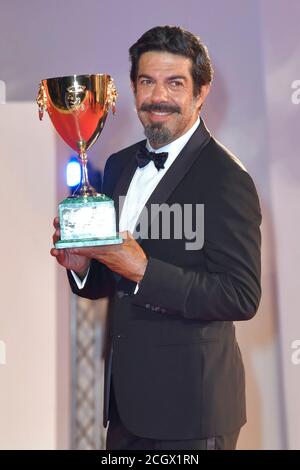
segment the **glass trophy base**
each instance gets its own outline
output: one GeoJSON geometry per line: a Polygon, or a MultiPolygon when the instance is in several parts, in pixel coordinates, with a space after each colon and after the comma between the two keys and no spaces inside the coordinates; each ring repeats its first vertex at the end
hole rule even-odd
{"type": "Polygon", "coordinates": [[[113,238],[105,238],[100,239],[94,238],[95,239],[67,240],[60,240],[55,243],[55,249],[76,248],[85,247],[110,245],[121,244],[123,243],[123,239],[120,237],[115,236],[117,237],[113,238]]]}
{"type": "Polygon", "coordinates": [[[81,247],[101,246],[119,244],[123,243],[123,239],[121,238],[116,230],[116,215],[113,200],[104,194],[97,194],[99,195],[86,197],[82,196],[65,198],[59,205],[59,212],[61,239],[55,243],[55,247],[59,249],[81,247]]]}

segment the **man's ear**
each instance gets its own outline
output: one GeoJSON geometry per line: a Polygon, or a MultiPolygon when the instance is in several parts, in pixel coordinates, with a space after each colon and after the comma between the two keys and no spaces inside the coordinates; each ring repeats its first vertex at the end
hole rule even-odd
{"type": "Polygon", "coordinates": [[[209,84],[204,84],[206,85],[202,85],[200,93],[200,95],[203,101],[201,102],[204,102],[206,98],[210,91],[211,85],[209,84]]]}
{"type": "Polygon", "coordinates": [[[210,89],[210,84],[206,84],[201,86],[200,92],[197,98],[196,98],[199,109],[199,110],[201,109],[204,102],[206,98],[209,93],[210,89]]]}

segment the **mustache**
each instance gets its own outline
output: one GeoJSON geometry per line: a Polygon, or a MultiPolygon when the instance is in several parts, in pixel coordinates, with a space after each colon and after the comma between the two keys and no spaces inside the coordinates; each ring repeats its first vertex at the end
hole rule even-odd
{"type": "Polygon", "coordinates": [[[179,106],[167,103],[164,103],[148,104],[145,103],[141,105],[140,110],[146,112],[150,112],[154,111],[159,112],[176,113],[181,114],[181,109],[179,106]]]}

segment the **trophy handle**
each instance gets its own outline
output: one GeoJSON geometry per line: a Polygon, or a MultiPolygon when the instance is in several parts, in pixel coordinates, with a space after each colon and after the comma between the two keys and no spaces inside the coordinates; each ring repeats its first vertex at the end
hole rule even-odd
{"type": "Polygon", "coordinates": [[[39,88],[37,97],[36,101],[38,105],[39,118],[40,122],[43,118],[44,112],[47,108],[47,97],[45,88],[42,82],[39,83],[39,88]]]}
{"type": "Polygon", "coordinates": [[[112,78],[111,77],[108,84],[107,93],[107,102],[108,106],[111,106],[113,114],[114,115],[116,111],[116,100],[118,95],[114,82],[112,78]]]}

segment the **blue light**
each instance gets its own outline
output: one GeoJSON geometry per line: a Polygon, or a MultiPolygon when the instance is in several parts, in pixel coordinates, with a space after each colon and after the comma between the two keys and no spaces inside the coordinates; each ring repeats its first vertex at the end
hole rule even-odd
{"type": "Polygon", "coordinates": [[[78,186],[81,180],[81,168],[80,164],[77,159],[71,158],[67,165],[66,170],[66,175],[67,185],[72,188],[78,186]]]}

